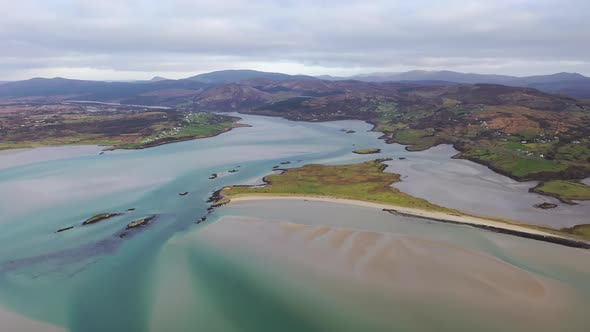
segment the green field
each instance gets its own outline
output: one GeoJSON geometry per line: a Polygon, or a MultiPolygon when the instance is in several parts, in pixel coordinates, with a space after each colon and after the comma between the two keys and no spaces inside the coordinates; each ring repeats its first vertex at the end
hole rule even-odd
{"type": "Polygon", "coordinates": [[[534,178],[534,175],[544,172],[558,173],[566,170],[568,166],[553,160],[548,160],[535,156],[529,156],[502,149],[494,149],[487,146],[471,146],[464,152],[459,155],[462,157],[468,159],[487,165],[494,170],[518,179],[525,179],[534,178]]]}
{"type": "Polygon", "coordinates": [[[590,186],[581,183],[566,181],[558,180],[554,180],[541,183],[541,184],[533,189],[533,191],[542,194],[553,196],[560,199],[562,201],[568,203],[572,203],[573,200],[590,200],[590,186]]]}

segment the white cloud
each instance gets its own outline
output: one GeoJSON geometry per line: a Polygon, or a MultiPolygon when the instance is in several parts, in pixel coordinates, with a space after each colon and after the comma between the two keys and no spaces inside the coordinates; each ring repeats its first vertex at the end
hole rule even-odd
{"type": "Polygon", "coordinates": [[[313,74],[345,74],[366,71],[394,71],[420,68],[480,71],[495,71],[508,74],[527,74],[574,71],[590,74],[590,22],[585,16],[590,10],[590,2],[586,0],[476,0],[468,2],[456,0],[440,1],[431,0],[401,1],[303,0],[299,1],[245,0],[170,0],[166,1],[144,0],[78,0],[0,0],[3,11],[0,21],[0,43],[4,46],[0,56],[0,80],[18,79],[55,73],[59,76],[102,79],[106,75],[130,78],[145,78],[155,74],[173,77],[180,77],[210,70],[230,68],[250,68],[313,74]]]}

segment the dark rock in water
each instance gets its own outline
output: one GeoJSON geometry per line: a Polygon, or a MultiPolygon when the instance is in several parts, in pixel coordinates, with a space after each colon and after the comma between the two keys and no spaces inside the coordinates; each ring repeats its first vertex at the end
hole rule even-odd
{"type": "Polygon", "coordinates": [[[195,222],[198,224],[207,220],[207,216],[204,216],[202,217],[195,222]]]}
{"type": "Polygon", "coordinates": [[[104,155],[104,152],[100,152],[99,155],[104,155]]]}
{"type": "Polygon", "coordinates": [[[145,226],[152,220],[155,218],[155,215],[153,215],[151,216],[136,220],[128,224],[126,227],[127,230],[145,226]]]}
{"type": "Polygon", "coordinates": [[[284,161],[286,162],[282,162],[279,164],[284,165],[291,164],[291,162],[289,161],[284,161]]]}
{"type": "Polygon", "coordinates": [[[219,176],[215,173],[213,175],[212,173],[209,177],[209,179],[215,179],[219,176]]]}
{"type": "Polygon", "coordinates": [[[235,173],[240,172],[238,170],[234,169],[233,169],[228,172],[230,173],[235,173]]]}
{"type": "Polygon", "coordinates": [[[281,166],[273,166],[273,169],[277,169],[281,166]]]}
{"type": "Polygon", "coordinates": [[[129,212],[134,211],[137,209],[133,208],[130,208],[126,210],[129,212]]]}
{"type": "Polygon", "coordinates": [[[347,130],[346,132],[347,134],[351,134],[356,133],[356,131],[352,130],[347,130]]]}
{"type": "Polygon", "coordinates": [[[57,230],[56,232],[58,233],[66,231],[74,228],[74,226],[71,226],[63,228],[57,230]]]}
{"type": "Polygon", "coordinates": [[[544,203],[534,205],[534,207],[542,209],[552,209],[557,207],[558,205],[556,204],[544,202],[544,203]]]}
{"type": "Polygon", "coordinates": [[[103,213],[96,215],[85,220],[82,224],[83,225],[87,225],[96,223],[113,217],[121,215],[121,213],[103,213]]]}
{"type": "Polygon", "coordinates": [[[400,157],[397,159],[401,160],[405,160],[407,158],[403,157],[400,157]]]}
{"type": "Polygon", "coordinates": [[[221,195],[221,191],[224,189],[221,189],[214,191],[209,198],[208,197],[207,203],[212,203],[216,201],[217,201],[222,198],[221,195]]]}
{"type": "Polygon", "coordinates": [[[184,196],[190,193],[188,192],[180,192],[179,194],[180,196],[184,196]]]}

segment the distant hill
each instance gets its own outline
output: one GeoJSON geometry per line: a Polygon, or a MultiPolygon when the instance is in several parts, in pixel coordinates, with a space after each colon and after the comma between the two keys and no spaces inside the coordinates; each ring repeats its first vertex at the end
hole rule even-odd
{"type": "Polygon", "coordinates": [[[252,70],[224,70],[220,71],[216,71],[197,75],[188,78],[188,80],[192,80],[210,84],[233,83],[245,80],[259,79],[280,80],[315,80],[315,77],[303,75],[291,75],[280,73],[265,72],[252,70]]]}
{"type": "Polygon", "coordinates": [[[559,73],[548,75],[541,75],[525,77],[520,77],[504,75],[492,75],[469,73],[463,73],[451,71],[434,71],[414,70],[414,71],[395,73],[375,73],[358,75],[350,77],[343,77],[321,76],[322,79],[336,80],[351,79],[369,82],[434,82],[438,81],[445,82],[452,82],[466,84],[475,84],[479,83],[498,84],[521,87],[530,87],[538,89],[545,92],[564,94],[579,98],[590,98],[590,78],[576,73],[559,73]]]}

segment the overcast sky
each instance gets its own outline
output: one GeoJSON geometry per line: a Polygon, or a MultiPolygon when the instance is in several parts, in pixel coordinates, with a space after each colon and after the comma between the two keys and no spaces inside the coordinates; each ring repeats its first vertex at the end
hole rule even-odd
{"type": "Polygon", "coordinates": [[[13,80],[40,76],[91,79],[145,79],[156,75],[178,78],[214,70],[245,68],[289,73],[347,75],[366,72],[446,69],[466,72],[495,73],[518,75],[543,74],[566,71],[590,75],[590,0],[401,0],[363,1],[341,0],[35,0],[0,0],[0,80],[13,80]]]}

